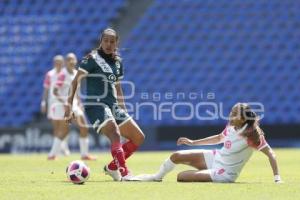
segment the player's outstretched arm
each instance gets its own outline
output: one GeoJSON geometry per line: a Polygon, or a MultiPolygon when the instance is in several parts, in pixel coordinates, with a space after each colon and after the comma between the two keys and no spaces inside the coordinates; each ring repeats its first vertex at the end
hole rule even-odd
{"type": "Polygon", "coordinates": [[[126,109],[124,97],[122,87],[120,82],[117,82],[116,85],[117,97],[118,103],[120,106],[121,107],[126,111],[126,109]]]}
{"type": "Polygon", "coordinates": [[[44,115],[45,114],[47,110],[46,105],[47,107],[47,102],[49,90],[49,88],[44,88],[43,93],[41,104],[41,111],[44,115]]]}
{"type": "Polygon", "coordinates": [[[267,146],[262,149],[261,148],[261,152],[265,154],[269,159],[270,164],[272,168],[274,177],[274,181],[277,183],[281,183],[281,181],[282,183],[281,178],[279,174],[279,171],[277,162],[276,155],[275,153],[269,145],[267,146]]]}
{"type": "Polygon", "coordinates": [[[49,73],[47,73],[44,80],[43,87],[44,88],[43,93],[41,104],[41,111],[44,115],[47,111],[47,105],[48,101],[47,103],[48,98],[51,79],[50,78],[49,73]]]}
{"type": "Polygon", "coordinates": [[[209,145],[219,144],[223,142],[223,138],[224,138],[223,134],[218,134],[216,135],[215,135],[201,139],[197,140],[191,140],[187,138],[183,137],[179,138],[177,141],[177,145],[181,145],[183,144],[191,146],[209,145]]]}
{"type": "Polygon", "coordinates": [[[78,87],[79,83],[84,76],[86,76],[86,73],[80,70],[79,69],[75,77],[72,82],[69,90],[69,94],[67,102],[67,105],[65,105],[65,116],[64,114],[65,120],[69,123],[70,123],[72,119],[72,115],[71,110],[73,104],[73,100],[78,87]]]}

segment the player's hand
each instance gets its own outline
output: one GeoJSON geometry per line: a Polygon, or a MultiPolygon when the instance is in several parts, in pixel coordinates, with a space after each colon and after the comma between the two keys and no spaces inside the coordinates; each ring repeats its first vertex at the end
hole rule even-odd
{"type": "Polygon", "coordinates": [[[193,144],[193,140],[187,139],[189,138],[182,137],[177,140],[177,145],[184,145],[182,144],[192,146],[193,144]]]}
{"type": "Polygon", "coordinates": [[[65,107],[65,111],[64,118],[67,123],[71,123],[72,119],[74,118],[74,114],[71,110],[71,106],[67,105],[63,106],[65,107]]]}
{"type": "Polygon", "coordinates": [[[43,105],[42,107],[41,105],[41,110],[42,114],[46,114],[46,110],[47,110],[45,105],[43,105]]]}
{"type": "Polygon", "coordinates": [[[41,112],[42,114],[46,114],[47,110],[45,101],[42,101],[41,104],[41,112]]]}

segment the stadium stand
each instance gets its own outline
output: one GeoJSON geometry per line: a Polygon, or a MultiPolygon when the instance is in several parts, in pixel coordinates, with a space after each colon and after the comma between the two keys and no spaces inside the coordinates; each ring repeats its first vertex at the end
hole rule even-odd
{"type": "MultiPolygon", "coordinates": [[[[156,0],[139,22],[124,45],[129,50],[124,53],[126,74],[125,79],[133,81],[136,85],[137,94],[134,99],[128,100],[134,103],[140,103],[145,101],[143,92],[194,92],[205,95],[194,100],[188,100],[195,107],[200,102],[207,101],[206,96],[207,92],[214,92],[216,98],[212,102],[223,102],[224,114],[228,114],[229,110],[235,102],[241,101],[246,102],[262,102],[265,107],[265,116],[262,121],[266,124],[283,124],[300,122],[300,98],[299,91],[300,69],[299,65],[300,45],[299,37],[300,33],[300,2],[291,0],[284,1],[278,0],[269,1],[265,0],[252,1],[248,0],[233,0],[229,2],[225,0],[203,0],[199,1],[193,0],[176,1],[168,0],[156,0]]],[[[151,106],[144,106],[139,113],[139,123],[146,125],[195,125],[224,124],[225,120],[198,120],[196,116],[189,120],[176,120],[171,117],[171,113],[163,113],[162,120],[154,120],[150,113],[154,113],[151,106]]],[[[187,117],[191,114],[189,106],[178,106],[173,112],[180,117],[187,117]]],[[[211,106],[200,106],[199,115],[203,117],[209,117],[205,110],[213,110],[211,106]]],[[[158,105],[166,99],[162,98],[154,102],[158,105]]]]}
{"type": "MultiPolygon", "coordinates": [[[[133,81],[136,85],[135,98],[127,100],[132,103],[142,103],[147,101],[140,96],[144,93],[193,92],[199,94],[197,99],[184,98],[194,106],[201,101],[206,101],[207,92],[214,92],[216,98],[208,102],[223,102],[225,116],[236,101],[253,101],[262,102],[265,107],[265,115],[263,122],[267,124],[283,124],[300,122],[300,96],[299,91],[300,69],[299,64],[300,56],[300,2],[292,0],[233,0],[229,2],[225,0],[185,0],[181,1],[165,0],[156,0],[145,13],[122,46],[127,51],[123,51],[125,70],[125,80],[133,81]]],[[[0,1],[0,101],[0,126],[18,126],[31,121],[34,113],[39,111],[43,75],[50,68],[53,55],[73,51],[80,57],[93,47],[101,29],[109,24],[110,20],[118,15],[118,10],[127,4],[123,0],[105,0],[101,1],[93,0],[82,9],[78,0],[52,1],[41,0],[21,1],[0,1]]],[[[154,120],[152,107],[144,107],[140,109],[138,121],[141,125],[188,125],[223,124],[225,120],[198,120],[195,116],[189,120],[178,120],[171,118],[171,114],[166,112],[162,114],[161,120],[154,120]]],[[[174,112],[179,116],[184,117],[189,115],[190,107],[179,106],[174,112]]],[[[210,116],[204,112],[212,107],[202,107],[198,110],[200,116],[210,116]]],[[[157,105],[167,99],[162,97],[158,100],[149,99],[157,105]]],[[[179,98],[172,98],[171,102],[176,102],[179,98]]]]}
{"type": "Polygon", "coordinates": [[[125,1],[121,0],[104,0],[100,1],[96,0],[91,0],[86,6],[82,7],[83,0],[78,0],[74,1],[70,0],[59,1],[33,0],[26,1],[18,0],[0,1],[0,64],[1,68],[0,75],[0,126],[13,127],[19,126],[31,121],[35,113],[39,112],[40,100],[42,92],[42,82],[45,74],[51,67],[52,63],[52,59],[55,54],[65,54],[69,52],[75,52],[80,58],[91,48],[95,46],[95,42],[99,36],[100,31],[107,26],[112,19],[117,16],[120,9],[125,6],[125,1]]]}

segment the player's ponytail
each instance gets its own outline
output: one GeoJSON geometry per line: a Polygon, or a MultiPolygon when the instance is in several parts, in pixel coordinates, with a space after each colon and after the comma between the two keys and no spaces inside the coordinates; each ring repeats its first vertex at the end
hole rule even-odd
{"type": "Polygon", "coordinates": [[[248,142],[251,146],[256,147],[260,145],[260,136],[263,135],[263,131],[260,129],[259,124],[258,118],[256,113],[255,112],[251,110],[250,106],[246,104],[245,106],[245,104],[241,106],[241,110],[242,118],[245,120],[244,125],[248,124],[246,128],[242,133],[243,136],[246,137],[248,142]]]}
{"type": "Polygon", "coordinates": [[[256,113],[251,110],[250,107],[246,107],[244,114],[245,118],[246,119],[245,124],[249,125],[247,126],[249,127],[253,126],[255,123],[256,121],[257,123],[257,117],[256,113]]]}

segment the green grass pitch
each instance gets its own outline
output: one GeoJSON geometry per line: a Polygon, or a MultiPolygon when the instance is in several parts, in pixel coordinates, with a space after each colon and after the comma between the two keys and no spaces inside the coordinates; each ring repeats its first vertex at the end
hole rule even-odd
{"type": "MultiPolygon", "coordinates": [[[[12,155],[0,155],[0,165],[1,171],[0,180],[0,200],[52,199],[59,200],[76,199],[80,200],[87,199],[111,200],[115,199],[120,200],[135,200],[133,199],[145,200],[149,199],[154,200],[172,200],[177,199],[182,200],[186,199],[190,200],[194,199],[201,200],[209,199],[234,200],[238,199],[245,200],[249,199],[254,200],[260,199],[264,200],[289,199],[300,199],[300,149],[275,149],[278,160],[282,178],[285,182],[282,184],[277,184],[273,183],[273,175],[267,159],[263,154],[256,152],[247,164],[237,182],[233,184],[199,183],[176,183],[176,175],[180,170],[190,169],[189,167],[180,165],[160,183],[156,182],[149,183],[131,182],[113,182],[110,177],[104,175],[102,168],[111,158],[109,153],[102,153],[98,154],[98,160],[86,162],[91,169],[91,175],[89,181],[82,185],[75,185],[66,181],[65,169],[69,162],[79,158],[78,153],[68,157],[62,157],[55,161],[46,161],[46,154],[12,155]]],[[[163,160],[169,156],[171,152],[139,152],[129,159],[128,164],[133,174],[152,173],[156,171],[163,160]]]]}

